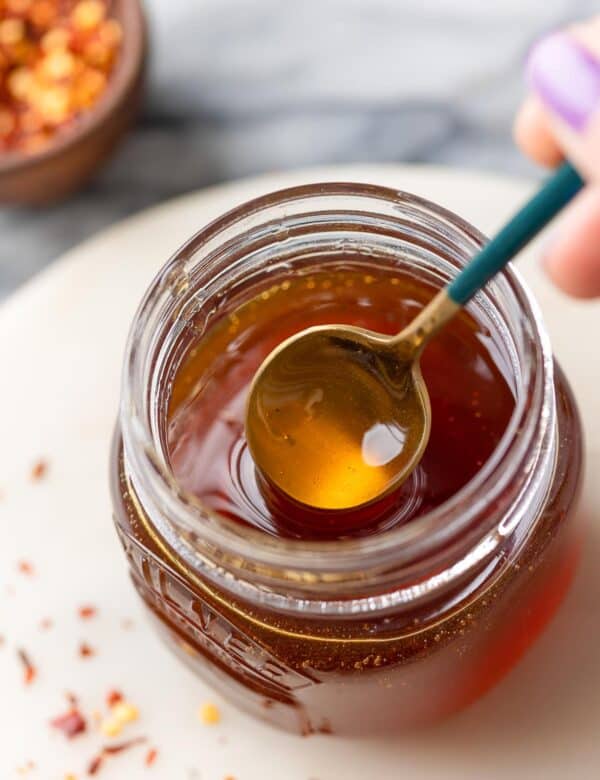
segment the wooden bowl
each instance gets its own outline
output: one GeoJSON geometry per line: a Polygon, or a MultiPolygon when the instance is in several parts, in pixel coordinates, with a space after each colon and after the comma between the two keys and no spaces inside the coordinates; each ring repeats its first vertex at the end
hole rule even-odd
{"type": "Polygon", "coordinates": [[[110,14],[120,22],[124,33],[119,54],[105,91],[94,106],[75,120],[72,126],[59,135],[37,154],[8,153],[0,156],[0,203],[15,205],[47,204],[63,198],[81,187],[106,160],[136,116],[140,104],[147,43],[145,23],[140,0],[114,0],[110,14]]]}

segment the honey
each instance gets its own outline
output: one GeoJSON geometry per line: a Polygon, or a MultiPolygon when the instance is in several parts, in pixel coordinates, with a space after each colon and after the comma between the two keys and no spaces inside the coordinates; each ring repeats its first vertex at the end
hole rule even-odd
{"type": "MultiPolygon", "coordinates": [[[[262,361],[279,342],[312,325],[343,323],[391,335],[402,329],[434,294],[433,288],[406,275],[391,273],[329,272],[325,270],[305,278],[292,279],[256,296],[218,323],[197,343],[192,345],[174,377],[169,412],[168,444],[172,468],[180,484],[216,511],[276,535],[310,539],[370,534],[404,523],[448,499],[476,474],[500,440],[514,407],[514,397],[504,377],[508,366],[497,365],[487,347],[488,333],[465,311],[426,349],[421,365],[431,398],[433,423],[429,445],[419,466],[401,489],[372,506],[346,512],[324,513],[299,507],[262,480],[253,464],[244,433],[245,407],[249,384],[262,361]]],[[[339,429],[330,424],[336,409],[312,416],[300,407],[297,418],[280,423],[301,441],[318,440],[308,472],[300,470],[306,459],[300,455],[296,462],[297,481],[306,496],[312,488],[315,502],[343,500],[348,490],[357,497],[381,484],[383,489],[395,462],[386,456],[397,442],[383,424],[372,432],[366,459],[355,447],[351,429],[339,429]]],[[[334,365],[331,373],[322,365],[324,377],[335,385],[331,398],[343,394],[351,379],[334,365]]],[[[302,365],[298,366],[297,382],[302,383],[302,365]]],[[[302,397],[298,406],[310,400],[302,397]]]]}
{"type": "Polygon", "coordinates": [[[355,512],[310,511],[278,492],[256,472],[244,438],[244,407],[249,383],[264,357],[284,338],[312,324],[345,323],[384,333],[397,333],[482,243],[476,231],[449,212],[409,195],[367,185],[322,183],[276,193],[237,208],[194,236],[157,276],[136,316],[126,352],[122,401],[111,460],[112,496],[116,526],[136,588],[160,634],[177,656],[233,703],[257,717],[295,733],[392,734],[438,720],[468,705],[498,682],[536,640],[563,599],[576,569],[582,542],[582,524],[576,508],[582,461],[581,430],[575,402],[560,368],[553,363],[539,313],[509,268],[428,346],[421,360],[432,403],[432,434],[421,464],[399,490],[355,512]]]}

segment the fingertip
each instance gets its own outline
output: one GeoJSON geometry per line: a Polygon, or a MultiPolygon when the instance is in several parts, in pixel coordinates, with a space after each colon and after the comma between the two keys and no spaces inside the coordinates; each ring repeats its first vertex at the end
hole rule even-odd
{"type": "Polygon", "coordinates": [[[559,146],[553,135],[549,119],[545,110],[537,98],[530,96],[524,102],[516,117],[513,127],[513,134],[515,141],[521,150],[536,163],[548,167],[556,167],[563,159],[563,155],[559,146]]]}
{"type": "Polygon", "coordinates": [[[543,257],[543,265],[550,278],[563,292],[575,298],[586,299],[600,297],[600,187],[588,186],[575,200],[565,212],[558,225],[552,243],[547,247],[543,257]]]}

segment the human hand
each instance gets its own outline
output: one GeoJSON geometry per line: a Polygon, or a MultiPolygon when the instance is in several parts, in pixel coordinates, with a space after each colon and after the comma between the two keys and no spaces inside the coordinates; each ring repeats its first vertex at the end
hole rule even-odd
{"type": "Polygon", "coordinates": [[[525,153],[538,163],[554,167],[566,156],[587,180],[587,185],[561,216],[552,239],[545,252],[544,265],[551,278],[563,290],[573,296],[584,298],[600,296],[600,15],[591,21],[573,26],[564,31],[549,35],[536,44],[530,54],[527,65],[527,75],[531,93],[517,115],[514,132],[517,143],[525,153]]]}

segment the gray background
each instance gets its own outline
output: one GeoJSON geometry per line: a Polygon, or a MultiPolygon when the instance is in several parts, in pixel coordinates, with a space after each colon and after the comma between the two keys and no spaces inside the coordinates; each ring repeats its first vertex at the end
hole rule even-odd
{"type": "Polygon", "coordinates": [[[48,209],[0,209],[0,297],[4,296],[65,250],[110,223],[147,206],[199,187],[249,174],[320,163],[379,161],[428,162],[521,174],[538,173],[514,149],[510,135],[511,119],[523,93],[522,65],[529,43],[548,29],[598,11],[598,0],[147,0],[152,52],[145,106],[138,125],[113,160],[86,190],[66,202],[48,209]]]}

